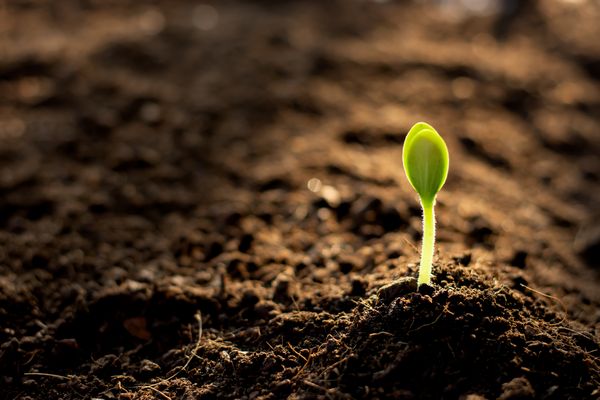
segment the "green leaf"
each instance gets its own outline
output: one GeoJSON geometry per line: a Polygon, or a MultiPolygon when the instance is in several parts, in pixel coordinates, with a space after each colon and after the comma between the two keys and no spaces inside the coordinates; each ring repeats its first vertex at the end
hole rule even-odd
{"type": "Polygon", "coordinates": [[[447,147],[444,141],[434,128],[428,124],[423,122],[418,122],[410,130],[405,140],[403,150],[403,162],[406,174],[409,181],[421,198],[421,201],[432,205],[436,195],[445,183],[447,177],[449,165],[449,157],[447,147]]]}

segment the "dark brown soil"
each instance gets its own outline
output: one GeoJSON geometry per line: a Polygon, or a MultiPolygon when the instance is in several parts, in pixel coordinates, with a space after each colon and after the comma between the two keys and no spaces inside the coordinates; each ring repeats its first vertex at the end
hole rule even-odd
{"type": "Polygon", "coordinates": [[[0,399],[313,399],[388,398],[411,399],[596,399],[600,397],[600,214],[600,5],[593,1],[478,2],[500,5],[496,12],[483,15],[431,1],[216,1],[210,5],[188,1],[0,0],[0,399]],[[420,119],[432,123],[446,139],[451,157],[450,176],[437,201],[438,241],[434,285],[415,289],[421,230],[419,204],[402,171],[401,146],[408,128],[420,119]]]}

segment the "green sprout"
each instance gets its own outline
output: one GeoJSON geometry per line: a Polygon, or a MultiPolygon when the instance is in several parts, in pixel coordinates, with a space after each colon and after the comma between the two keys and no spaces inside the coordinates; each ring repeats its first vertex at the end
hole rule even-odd
{"type": "Polygon", "coordinates": [[[446,144],[442,138],[432,126],[423,122],[418,122],[410,130],[404,142],[403,151],[403,163],[406,175],[411,185],[419,195],[423,212],[423,233],[421,257],[418,280],[418,285],[430,284],[435,240],[435,219],[434,208],[436,196],[446,181],[449,165],[449,156],[446,144]]]}

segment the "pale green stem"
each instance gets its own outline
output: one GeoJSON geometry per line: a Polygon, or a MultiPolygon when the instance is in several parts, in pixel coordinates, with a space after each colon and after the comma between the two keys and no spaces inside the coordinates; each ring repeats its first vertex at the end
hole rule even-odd
{"type": "Polygon", "coordinates": [[[421,203],[423,211],[423,231],[422,246],[421,259],[418,278],[418,285],[426,284],[430,285],[431,281],[432,261],[433,261],[435,238],[435,219],[434,208],[435,200],[429,201],[425,201],[421,200],[421,203]]]}

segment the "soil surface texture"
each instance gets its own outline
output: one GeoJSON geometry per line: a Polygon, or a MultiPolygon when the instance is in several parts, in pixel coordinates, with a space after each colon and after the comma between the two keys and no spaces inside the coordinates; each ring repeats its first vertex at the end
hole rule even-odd
{"type": "Polygon", "coordinates": [[[257,1],[0,0],[0,399],[391,399],[600,399],[600,3],[593,1],[538,0],[534,1],[257,1]],[[433,124],[446,140],[450,153],[450,173],[437,201],[437,243],[432,286],[415,287],[421,234],[421,207],[401,168],[402,143],[410,126],[420,120],[433,124]]]}

